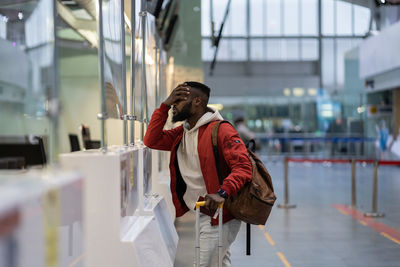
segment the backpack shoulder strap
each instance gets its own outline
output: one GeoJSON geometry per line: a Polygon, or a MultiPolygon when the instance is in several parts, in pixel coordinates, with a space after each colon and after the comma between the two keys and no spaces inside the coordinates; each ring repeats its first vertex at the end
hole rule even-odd
{"type": "Polygon", "coordinates": [[[227,123],[231,124],[228,121],[224,120],[220,121],[219,121],[213,124],[212,132],[211,136],[212,140],[213,151],[215,160],[219,183],[221,186],[223,182],[223,178],[222,176],[219,162],[220,162],[219,158],[218,147],[218,133],[219,127],[221,123],[227,123]]]}
{"type": "Polygon", "coordinates": [[[217,147],[218,145],[218,133],[219,127],[221,123],[225,123],[232,124],[228,121],[224,120],[220,120],[213,124],[212,133],[212,143],[213,147],[217,147]]]}

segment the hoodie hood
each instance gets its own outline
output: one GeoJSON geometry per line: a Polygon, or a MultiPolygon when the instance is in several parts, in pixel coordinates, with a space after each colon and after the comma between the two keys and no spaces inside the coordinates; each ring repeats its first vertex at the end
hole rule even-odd
{"type": "Polygon", "coordinates": [[[218,110],[212,108],[208,108],[213,111],[211,112],[206,112],[197,122],[195,126],[191,129],[189,124],[186,120],[184,123],[184,128],[185,132],[189,132],[188,133],[196,131],[198,128],[210,122],[218,120],[223,120],[223,118],[218,111],[218,110]]]}

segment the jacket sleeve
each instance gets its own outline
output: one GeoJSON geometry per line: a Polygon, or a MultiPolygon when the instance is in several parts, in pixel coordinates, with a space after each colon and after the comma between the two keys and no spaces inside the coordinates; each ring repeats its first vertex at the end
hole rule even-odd
{"type": "Polygon", "coordinates": [[[222,123],[218,131],[218,148],[223,154],[225,160],[230,169],[230,173],[224,180],[221,188],[227,192],[228,196],[236,194],[247,182],[251,181],[252,177],[252,166],[248,155],[247,150],[243,142],[236,131],[233,126],[227,123],[222,123]]]}
{"type": "Polygon", "coordinates": [[[168,112],[170,108],[169,106],[162,103],[160,108],[156,109],[153,114],[144,137],[144,144],[148,147],[154,149],[170,151],[172,147],[174,141],[179,131],[179,127],[169,130],[163,130],[165,124],[168,118],[168,112]]]}

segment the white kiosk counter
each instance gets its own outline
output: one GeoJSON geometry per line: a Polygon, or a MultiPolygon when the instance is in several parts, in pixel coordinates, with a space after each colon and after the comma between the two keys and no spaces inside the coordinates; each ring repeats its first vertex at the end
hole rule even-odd
{"type": "Polygon", "coordinates": [[[77,173],[65,172],[57,170],[45,169],[43,170],[0,171],[0,267],[14,267],[71,266],[83,266],[82,192],[82,179],[77,173]]]}
{"type": "Polygon", "coordinates": [[[178,237],[166,204],[164,198],[151,193],[151,169],[148,148],[140,145],[134,146],[114,146],[107,148],[107,153],[100,150],[87,150],[60,155],[60,161],[63,168],[79,170],[85,178],[84,183],[84,196],[85,262],[85,267],[136,266],[156,267],[173,266],[178,242],[178,237]]]}

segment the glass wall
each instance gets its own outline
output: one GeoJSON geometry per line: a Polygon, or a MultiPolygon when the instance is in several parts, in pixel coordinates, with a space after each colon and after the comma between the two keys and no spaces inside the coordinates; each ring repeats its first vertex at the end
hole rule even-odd
{"type": "Polygon", "coordinates": [[[4,126],[0,128],[0,134],[9,136],[33,134],[34,135],[49,136],[49,125],[47,116],[56,84],[54,38],[54,27],[53,0],[33,0],[11,5],[7,1],[0,3],[0,61],[5,63],[0,70],[0,123],[4,126]]]}
{"type": "MultiPolygon", "coordinates": [[[[340,0],[321,0],[321,31],[319,35],[319,27],[318,0],[232,0],[229,14],[223,32],[223,38],[220,44],[217,59],[223,61],[316,61],[320,59],[318,48],[320,41],[322,46],[322,79],[323,87],[334,89],[342,88],[344,79],[344,53],[348,50],[357,45],[368,30],[370,13],[368,8],[340,0]]],[[[211,33],[211,26],[210,1],[202,1],[202,34],[203,38],[202,51],[203,60],[208,61],[212,60],[214,52],[210,39],[211,33]]],[[[212,0],[212,10],[215,33],[217,35],[228,1],[212,0]]]]}

